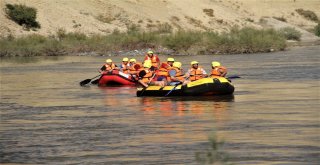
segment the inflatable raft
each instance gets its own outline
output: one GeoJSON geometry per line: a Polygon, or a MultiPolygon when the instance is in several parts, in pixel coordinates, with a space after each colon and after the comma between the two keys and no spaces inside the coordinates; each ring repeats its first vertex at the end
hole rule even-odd
{"type": "Polygon", "coordinates": [[[136,82],[132,76],[133,75],[127,74],[126,74],[122,72],[115,70],[111,71],[113,72],[108,72],[101,75],[100,79],[98,81],[98,85],[101,86],[109,86],[126,85],[135,85],[136,83],[136,82]]]}
{"type": "Polygon", "coordinates": [[[224,95],[228,95],[233,94],[234,90],[234,87],[227,79],[223,77],[217,77],[215,78],[205,78],[195,81],[189,83],[185,85],[169,86],[162,87],[160,86],[150,86],[146,88],[138,88],[137,91],[136,95],[139,97],[144,96],[209,96],[224,95]]]}

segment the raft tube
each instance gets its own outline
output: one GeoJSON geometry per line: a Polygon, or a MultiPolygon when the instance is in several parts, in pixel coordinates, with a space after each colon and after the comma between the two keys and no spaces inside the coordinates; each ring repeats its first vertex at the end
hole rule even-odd
{"type": "Polygon", "coordinates": [[[135,85],[136,83],[136,82],[132,76],[133,75],[122,73],[124,72],[122,72],[116,70],[111,71],[113,72],[109,72],[102,74],[102,75],[99,80],[98,85],[101,86],[111,86],[128,85],[135,85]]]}
{"type": "Polygon", "coordinates": [[[162,87],[160,86],[150,86],[146,88],[137,88],[137,93],[135,94],[139,97],[144,96],[210,96],[225,95],[229,95],[233,94],[234,90],[234,87],[226,78],[222,77],[217,77],[215,78],[205,78],[195,81],[189,83],[185,85],[169,86],[162,87]]]}

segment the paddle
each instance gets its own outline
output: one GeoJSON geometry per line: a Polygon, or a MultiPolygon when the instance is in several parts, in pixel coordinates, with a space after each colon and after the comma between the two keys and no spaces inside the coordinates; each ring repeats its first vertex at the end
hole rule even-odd
{"type": "Polygon", "coordinates": [[[230,82],[232,82],[231,79],[241,78],[242,77],[235,75],[231,75],[233,76],[229,76],[225,78],[230,82]]]}
{"type": "Polygon", "coordinates": [[[182,83],[183,82],[180,82],[176,84],[173,89],[172,89],[164,96],[168,96],[173,90],[175,90],[176,87],[182,83]]]}
{"type": "Polygon", "coordinates": [[[241,78],[241,77],[237,75],[234,75],[226,77],[228,79],[232,79],[241,78]]]}
{"type": "Polygon", "coordinates": [[[102,76],[100,74],[90,79],[86,79],[80,82],[80,86],[83,86],[91,82],[91,80],[97,77],[102,76]]]}
{"type": "Polygon", "coordinates": [[[98,84],[100,79],[100,78],[97,79],[91,82],[91,84],[98,84]]]}

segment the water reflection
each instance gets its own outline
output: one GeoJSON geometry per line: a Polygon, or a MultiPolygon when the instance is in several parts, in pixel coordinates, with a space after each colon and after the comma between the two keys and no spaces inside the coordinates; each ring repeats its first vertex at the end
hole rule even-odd
{"type": "Polygon", "coordinates": [[[211,111],[216,115],[214,115],[218,120],[221,119],[223,111],[226,111],[231,102],[234,102],[234,95],[227,95],[225,96],[200,97],[172,97],[168,98],[160,97],[141,97],[140,102],[142,106],[142,110],[148,113],[152,113],[152,111],[160,111],[163,116],[169,116],[176,115],[181,116],[187,114],[185,113],[202,114],[207,111],[211,111]]]}

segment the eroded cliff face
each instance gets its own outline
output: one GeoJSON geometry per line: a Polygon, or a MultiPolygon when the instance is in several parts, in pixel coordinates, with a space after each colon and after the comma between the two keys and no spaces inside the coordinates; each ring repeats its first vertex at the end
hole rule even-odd
{"type": "MultiPolygon", "coordinates": [[[[248,26],[259,28],[265,27],[266,24],[261,24],[261,20],[265,18],[282,19],[289,25],[296,28],[307,29],[313,28],[317,23],[309,20],[298,14],[295,10],[301,8],[305,10],[311,10],[320,16],[320,12],[319,8],[320,4],[320,0],[225,0],[126,0],[25,0],[1,0],[0,5],[0,36],[6,36],[10,34],[15,36],[19,36],[29,34],[54,35],[59,29],[63,29],[67,32],[82,32],[86,34],[107,34],[111,33],[115,30],[124,31],[131,27],[138,27],[145,31],[156,30],[166,30],[170,29],[175,30],[181,29],[202,30],[211,30],[219,32],[227,31],[231,28],[235,26],[243,27],[248,26]],[[26,30],[6,17],[4,9],[6,3],[15,4],[23,4],[37,9],[37,21],[41,24],[41,28],[35,31],[31,30],[26,30]]],[[[277,21],[269,21],[268,26],[277,27],[277,21]]]]}

